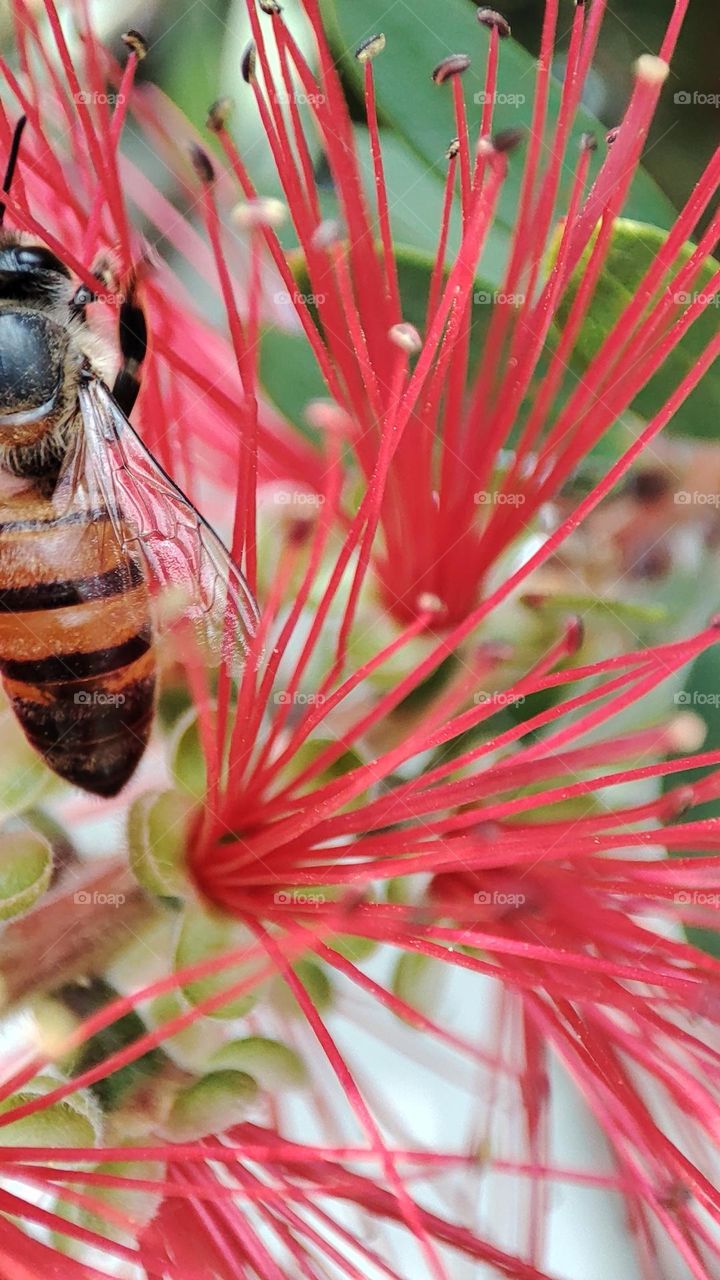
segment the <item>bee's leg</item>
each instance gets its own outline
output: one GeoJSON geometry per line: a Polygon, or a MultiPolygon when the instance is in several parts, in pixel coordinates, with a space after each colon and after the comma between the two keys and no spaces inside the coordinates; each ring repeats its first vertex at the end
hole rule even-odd
{"type": "Polygon", "coordinates": [[[120,307],[118,331],[122,362],[114,382],[112,393],[114,398],[126,417],[130,416],[138,396],[141,384],[141,367],[147,351],[147,326],[144,312],[131,285],[120,307]]]}

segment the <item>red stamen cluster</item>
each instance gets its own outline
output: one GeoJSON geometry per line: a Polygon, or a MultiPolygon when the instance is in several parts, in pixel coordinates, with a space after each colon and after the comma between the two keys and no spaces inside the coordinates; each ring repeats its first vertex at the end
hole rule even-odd
{"type": "MultiPolygon", "coordinates": [[[[147,1275],[193,1275],[320,1276],[317,1251],[347,1276],[400,1274],[329,1211],[327,1199],[347,1199],[369,1216],[403,1223],[430,1277],[452,1274],[445,1245],[521,1280],[542,1280],[548,1187],[554,1179],[622,1193],[642,1276],[659,1274],[659,1228],[690,1275],[708,1280],[717,1272],[720,1199],[715,1185],[720,963],[688,943],[680,926],[717,921],[718,821],[681,821],[688,806],[718,797],[720,751],[695,754],[687,719],[648,728],[642,702],[718,640],[718,629],[583,664],[581,626],[571,617],[521,678],[477,699],[479,684],[503,671],[504,653],[482,628],[595,508],[676,413],[720,352],[719,334],[587,499],[497,585],[490,572],[685,336],[719,282],[715,280],[679,314],[675,295],[691,291],[718,230],[717,213],[688,259],[682,252],[717,189],[720,153],[713,157],[622,316],[567,402],[557,407],[563,370],[590,308],[688,3],[676,0],[659,58],[641,58],[628,111],[590,189],[591,139],[583,139],[560,234],[556,208],[572,125],[606,5],[575,6],[559,115],[548,146],[549,79],[559,0],[547,1],[532,121],[522,162],[516,134],[493,134],[492,110],[504,20],[482,9],[480,36],[488,42],[485,107],[479,139],[469,139],[459,58],[436,69],[437,92],[452,92],[457,122],[423,334],[409,326],[402,309],[372,72],[380,37],[362,48],[375,204],[365,195],[349,116],[315,0],[303,0],[318,46],[313,72],[271,1],[249,9],[255,45],[243,62],[285,193],[317,313],[312,313],[218,109],[210,116],[228,165],[199,152],[181,180],[204,218],[208,244],[117,151],[126,116],[170,150],[175,120],[156,91],[129,96],[137,52],[122,73],[84,25],[82,81],[98,88],[96,108],[87,106],[51,0],[44,0],[55,52],[52,57],[29,6],[15,2],[20,77],[3,67],[9,92],[30,120],[28,162],[7,207],[16,223],[36,232],[92,285],[91,257],[113,245],[121,277],[142,258],[123,200],[129,191],[138,212],[213,281],[228,316],[229,344],[194,314],[167,264],[147,273],[145,286],[154,344],[141,414],[147,442],[180,480],[190,480],[195,456],[232,506],[232,547],[255,583],[257,482],[290,476],[326,498],[316,520],[284,541],[233,713],[228,679],[219,687],[221,714],[207,745],[208,793],[190,862],[197,886],[211,902],[253,929],[252,973],[42,1097],[14,1103],[0,1118],[3,1125],[33,1114],[138,1058],[233,996],[279,974],[299,1005],[319,1057],[365,1141],[354,1148],[301,1147],[251,1125],[205,1142],[134,1149],[133,1159],[167,1159],[161,1212],[139,1240],[147,1275]],[[387,1138],[361,1078],[292,965],[311,951],[360,999],[367,1021],[381,1007],[428,1033],[445,1054],[467,1058],[480,1073],[483,1098],[509,1089],[517,1123],[503,1132],[489,1112],[473,1157],[422,1153],[387,1138]],[[258,391],[257,342],[269,271],[280,275],[334,403],[323,411],[323,453],[299,445],[264,408],[258,391]],[[512,1252],[427,1209],[409,1185],[414,1164],[436,1172],[471,1163],[482,1146],[490,1176],[528,1178],[526,1229],[512,1252]],[[493,1009],[486,1037],[421,1008],[349,958],[336,935],[374,941],[475,983],[493,1009]],[[470,370],[471,311],[476,272],[510,165],[524,163],[522,191],[502,293],[519,301],[494,307],[481,360],[470,370]],[[613,1171],[595,1176],[553,1162],[550,1139],[550,1063],[559,1063],[578,1088],[609,1143],[613,1171]],[[343,222],[323,222],[311,156],[292,89],[297,82],[312,105],[343,222]],[[352,654],[367,594],[391,615],[393,634],[353,667],[352,654]],[[539,384],[535,381],[553,318],[589,249],[568,320],[539,384]],[[242,264],[222,214],[239,197],[251,204],[249,264],[242,264]],[[451,657],[462,663],[423,714],[398,719],[451,657]],[[620,801],[624,789],[672,777],[693,767],[711,769],[699,782],[620,801]],[[446,266],[450,212],[459,187],[463,238],[454,264],[446,266]],[[496,713],[529,697],[538,699],[529,717],[493,730],[496,713]],[[365,481],[357,507],[347,497],[347,442],[365,481]],[[317,655],[327,660],[310,704],[298,700],[317,655]],[[473,496],[481,490],[523,499],[492,505],[482,520],[473,496]],[[111,115],[98,91],[108,81],[122,86],[122,109],[111,115]],[[403,677],[380,694],[372,680],[405,658],[403,677]],[[279,52],[281,85],[273,85],[267,46],[268,20],[279,52]],[[519,425],[510,462],[499,481],[493,473],[519,425]],[[63,140],[49,123],[48,101],[61,108],[63,140]],[[283,663],[291,663],[281,702],[273,702],[283,663]],[[636,705],[641,727],[613,724],[636,705]],[[48,81],[42,89],[31,68],[38,56],[48,81]],[[309,906],[299,891],[320,889],[309,906]]],[[[92,1204],[69,1184],[115,1185],[123,1176],[56,1166],[128,1157],[125,1148],[4,1148],[5,1175],[92,1204]]],[[[18,1216],[130,1261],[137,1252],[2,1190],[0,1244],[16,1276],[46,1268],[48,1248],[15,1226],[18,1216]]],[[[245,947],[164,979],[88,1020],[72,1042],[79,1045],[133,1007],[187,982],[249,961],[245,947]]],[[[44,1065],[42,1054],[7,1080],[2,1096],[14,1095],[44,1065]]],[[[0,144],[10,141],[12,111],[0,111],[0,144]]],[[[106,1203],[96,1210],[110,1231],[117,1225],[106,1203]]],[[[324,1120],[331,1114],[320,1088],[313,1097],[324,1120]]],[[[68,1262],[68,1276],[103,1274],[68,1262]]]]}

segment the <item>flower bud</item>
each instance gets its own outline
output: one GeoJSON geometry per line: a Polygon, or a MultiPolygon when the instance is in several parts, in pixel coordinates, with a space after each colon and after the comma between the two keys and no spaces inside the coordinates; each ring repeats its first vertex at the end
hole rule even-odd
{"type": "Polygon", "coordinates": [[[247,1073],[255,1079],[261,1087],[271,1090],[298,1087],[306,1083],[307,1075],[304,1063],[297,1053],[282,1042],[259,1036],[253,1036],[230,1041],[216,1051],[211,1060],[213,1070],[230,1069],[247,1073]]]}
{"type": "Polygon", "coordinates": [[[178,1095],[166,1123],[168,1134],[175,1142],[190,1142],[214,1133],[223,1131],[245,1120],[257,1093],[257,1085],[250,1075],[238,1071],[225,1070],[212,1073],[195,1082],[178,1095]]]}

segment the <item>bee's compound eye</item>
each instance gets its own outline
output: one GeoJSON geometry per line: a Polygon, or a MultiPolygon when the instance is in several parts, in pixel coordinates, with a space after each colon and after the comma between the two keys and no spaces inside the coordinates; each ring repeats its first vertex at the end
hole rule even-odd
{"type": "Polygon", "coordinates": [[[40,420],[52,412],[58,397],[62,371],[63,349],[58,339],[61,333],[56,325],[45,316],[36,312],[0,310],[0,434],[11,427],[18,429],[40,420]]]}
{"type": "Polygon", "coordinates": [[[19,270],[51,271],[69,277],[71,273],[55,254],[41,244],[33,246],[19,246],[15,249],[14,254],[19,270]]]}

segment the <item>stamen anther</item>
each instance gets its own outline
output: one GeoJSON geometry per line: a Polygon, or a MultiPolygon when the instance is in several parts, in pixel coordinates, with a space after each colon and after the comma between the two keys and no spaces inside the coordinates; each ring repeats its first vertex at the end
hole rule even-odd
{"type": "Polygon", "coordinates": [[[317,226],[312,236],[312,243],[314,248],[321,249],[327,249],[341,241],[344,236],[344,229],[341,223],[336,219],[326,219],[317,226]]]}
{"type": "Polygon", "coordinates": [[[492,147],[496,153],[504,153],[513,150],[523,142],[525,135],[524,129],[514,127],[499,131],[491,139],[492,147]]]}
{"type": "Polygon", "coordinates": [[[243,229],[250,229],[260,227],[279,228],[287,221],[287,208],[281,200],[273,197],[259,197],[237,204],[232,211],[232,218],[236,225],[243,229]]]}
{"type": "Polygon", "coordinates": [[[565,637],[568,653],[573,653],[578,651],[582,646],[585,636],[585,627],[582,618],[578,615],[574,615],[568,619],[565,624],[565,637]]]}
{"type": "Polygon", "coordinates": [[[122,41],[131,51],[135,53],[139,61],[145,58],[148,52],[148,43],[144,36],[136,30],[131,29],[121,35],[122,41]]]}
{"type": "Polygon", "coordinates": [[[682,754],[691,754],[700,750],[704,743],[707,733],[707,726],[699,715],[691,711],[684,711],[671,720],[667,731],[668,749],[672,752],[682,754]]]}
{"type": "Polygon", "coordinates": [[[670,69],[669,64],[658,56],[650,54],[643,54],[635,61],[634,70],[637,78],[650,85],[659,86],[663,84],[669,75],[670,69]]]}
{"type": "Polygon", "coordinates": [[[452,54],[441,61],[433,70],[431,76],[434,83],[438,84],[442,84],[456,75],[464,73],[470,65],[471,60],[467,54],[452,54]]]}
{"type": "Polygon", "coordinates": [[[212,103],[208,111],[208,115],[206,121],[206,127],[214,132],[219,132],[225,128],[234,106],[233,100],[229,97],[221,97],[212,103]]]}
{"type": "Polygon", "coordinates": [[[511,26],[507,19],[497,11],[490,8],[480,8],[477,12],[477,21],[490,29],[496,29],[500,38],[508,38],[511,34],[511,26]]]}
{"type": "Polygon", "coordinates": [[[628,493],[644,505],[651,505],[657,502],[669,493],[671,486],[669,476],[659,468],[644,468],[631,477],[628,486],[628,493]]]}
{"type": "Polygon", "coordinates": [[[417,598],[417,607],[420,612],[425,613],[431,613],[439,616],[445,613],[447,608],[444,602],[435,593],[427,592],[421,592],[417,598]]]}
{"type": "Polygon", "coordinates": [[[240,64],[242,77],[246,83],[250,84],[255,79],[256,69],[256,46],[254,41],[250,41],[243,53],[240,64]]]}
{"type": "Polygon", "coordinates": [[[333,401],[326,399],[316,399],[308,402],[304,410],[304,417],[309,425],[324,434],[328,433],[348,438],[353,432],[354,424],[347,412],[333,401]]]}
{"type": "Polygon", "coordinates": [[[369,62],[382,52],[385,48],[386,44],[386,39],[384,33],[377,33],[364,40],[355,50],[355,57],[358,62],[363,63],[369,62]]]}
{"type": "Polygon", "coordinates": [[[409,355],[417,354],[422,348],[422,339],[417,329],[408,322],[400,322],[393,325],[389,330],[389,337],[391,342],[409,355]]]}
{"type": "Polygon", "coordinates": [[[214,182],[215,176],[214,168],[207,152],[197,145],[192,145],[190,154],[193,166],[197,176],[203,184],[210,185],[214,182]]]}

